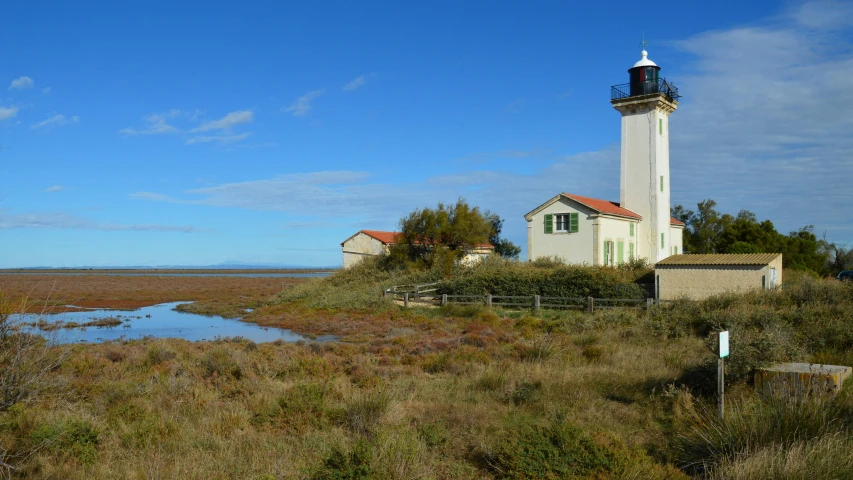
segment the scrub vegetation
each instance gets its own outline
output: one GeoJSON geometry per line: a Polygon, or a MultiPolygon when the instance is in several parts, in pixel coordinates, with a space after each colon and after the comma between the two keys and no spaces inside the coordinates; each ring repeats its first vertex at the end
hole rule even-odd
{"type": "MultiPolygon", "coordinates": [[[[388,270],[371,263],[289,287],[245,319],[310,334],[335,334],[343,341],[323,343],[255,343],[240,339],[199,342],[153,339],[74,346],[40,380],[34,394],[14,402],[0,417],[0,444],[15,477],[42,478],[512,478],[839,478],[853,471],[853,401],[846,388],[836,400],[821,403],[759,400],[749,385],[750,371],[767,362],[790,360],[850,365],[853,360],[853,285],[785,272],[787,287],[781,291],[722,296],[699,302],[677,302],[646,311],[621,309],[594,312],[510,311],[473,306],[402,309],[380,296],[382,286],[431,280],[431,271],[388,270]],[[715,331],[730,329],[732,344],[728,375],[729,406],[725,420],[715,418],[715,331]]],[[[631,283],[642,271],[592,269],[561,278],[631,283]]],[[[559,271],[566,266],[540,264],[523,268],[559,271]]],[[[482,270],[511,268],[493,263],[482,270]]],[[[487,279],[503,276],[481,273],[487,279]]]]}

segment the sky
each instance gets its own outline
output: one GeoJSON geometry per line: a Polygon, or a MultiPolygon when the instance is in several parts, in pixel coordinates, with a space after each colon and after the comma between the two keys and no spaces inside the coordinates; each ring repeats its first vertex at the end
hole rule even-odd
{"type": "Polygon", "coordinates": [[[129,266],[247,264],[333,267],[342,263],[340,243],[360,229],[393,230],[407,212],[462,198],[505,219],[503,236],[526,248],[526,213],[562,191],[618,201],[620,117],[610,104],[610,85],[625,83],[645,37],[649,56],[684,97],[670,119],[672,202],[694,208],[702,199],[715,199],[721,212],[751,211],[786,233],[812,224],[817,235],[846,245],[853,240],[853,1],[680,2],[668,9],[645,2],[479,1],[391,2],[9,2],[2,7],[0,75],[0,268],[44,266],[129,266]]]}

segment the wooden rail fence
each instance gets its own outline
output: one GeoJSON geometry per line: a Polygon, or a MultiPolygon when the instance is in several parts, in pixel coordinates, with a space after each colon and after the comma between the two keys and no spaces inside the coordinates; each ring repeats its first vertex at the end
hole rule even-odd
{"type": "Polygon", "coordinates": [[[560,297],[533,295],[529,296],[467,295],[452,295],[446,294],[436,295],[439,283],[396,286],[383,291],[383,296],[390,296],[396,300],[401,301],[405,307],[409,307],[411,303],[426,305],[446,305],[450,304],[465,305],[482,305],[489,307],[530,308],[537,311],[543,308],[558,309],[574,309],[592,312],[597,309],[629,308],[640,309],[648,309],[657,303],[654,298],[638,299],[626,299],[583,297],[560,297]]]}

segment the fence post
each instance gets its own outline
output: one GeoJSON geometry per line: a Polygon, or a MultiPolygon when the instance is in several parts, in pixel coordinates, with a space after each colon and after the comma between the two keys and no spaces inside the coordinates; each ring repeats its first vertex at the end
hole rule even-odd
{"type": "Polygon", "coordinates": [[[385,298],[387,295],[388,291],[386,288],[382,293],[382,297],[385,298]]]}
{"type": "Polygon", "coordinates": [[[534,298],[534,310],[538,312],[540,309],[540,299],[541,299],[540,295],[534,295],[533,300],[534,298]]]}
{"type": "Polygon", "coordinates": [[[442,294],[441,299],[441,305],[443,306],[447,305],[447,299],[448,301],[447,294],[442,294]]]}
{"type": "Polygon", "coordinates": [[[646,309],[651,312],[651,308],[653,304],[653,298],[646,298],[646,309]]]}
{"type": "Polygon", "coordinates": [[[492,305],[492,296],[491,294],[487,294],[485,299],[486,305],[486,307],[491,307],[492,305]]]}
{"type": "Polygon", "coordinates": [[[587,297],[587,310],[590,314],[591,313],[594,311],[594,300],[592,296],[588,296],[590,297],[587,297]]]}
{"type": "Polygon", "coordinates": [[[408,308],[409,306],[409,294],[410,293],[406,292],[404,294],[404,307],[408,308]]]}

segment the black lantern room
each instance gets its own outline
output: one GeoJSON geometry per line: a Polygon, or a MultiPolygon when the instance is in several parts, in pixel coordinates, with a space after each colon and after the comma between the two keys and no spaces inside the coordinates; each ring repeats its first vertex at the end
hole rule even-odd
{"type": "Polygon", "coordinates": [[[661,93],[667,96],[671,100],[676,100],[679,98],[678,89],[673,85],[660,77],[659,73],[661,68],[648,58],[648,51],[642,50],[642,59],[635,63],[633,67],[628,70],[629,74],[629,84],[616,85],[612,87],[611,100],[617,100],[628,97],[640,96],[661,93]]]}

